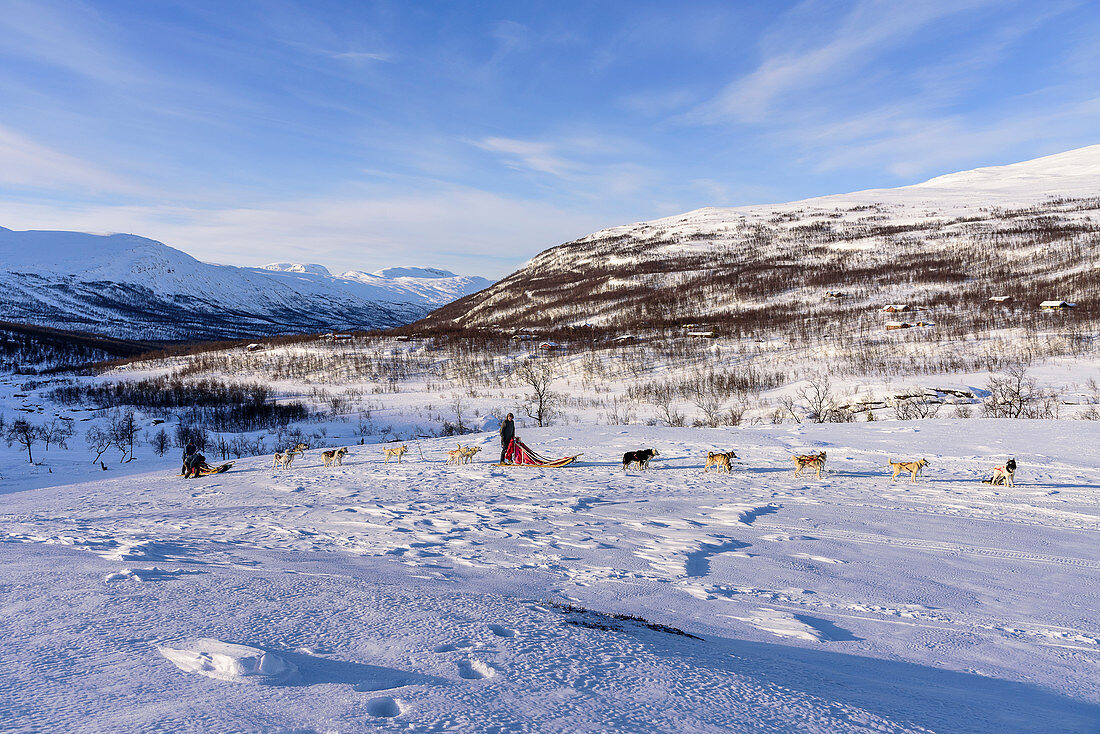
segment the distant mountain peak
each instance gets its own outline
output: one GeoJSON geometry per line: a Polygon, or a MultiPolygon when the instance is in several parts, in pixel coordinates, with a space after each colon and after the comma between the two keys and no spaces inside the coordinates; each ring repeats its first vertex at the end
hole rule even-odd
{"type": "Polygon", "coordinates": [[[400,267],[392,267],[374,271],[372,275],[389,279],[406,277],[417,278],[452,278],[457,277],[455,273],[445,270],[433,268],[410,266],[402,266],[400,267]]]}
{"type": "Polygon", "coordinates": [[[311,274],[325,276],[331,276],[330,272],[325,266],[318,264],[310,264],[281,262],[264,265],[261,269],[281,272],[311,274]]]}

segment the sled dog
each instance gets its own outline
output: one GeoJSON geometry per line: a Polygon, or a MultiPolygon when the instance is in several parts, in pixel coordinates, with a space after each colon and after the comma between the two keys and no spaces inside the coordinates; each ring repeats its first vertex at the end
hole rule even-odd
{"type": "Polygon", "coordinates": [[[1017,466],[1014,458],[1012,458],[1002,466],[995,467],[991,479],[983,480],[987,483],[994,485],[1002,485],[1010,487],[1014,487],[1014,476],[1017,466]]]}
{"type": "Polygon", "coordinates": [[[822,451],[816,454],[800,455],[792,455],[791,460],[795,462],[796,468],[794,474],[795,477],[799,477],[804,469],[808,467],[815,470],[819,480],[826,461],[826,452],[822,451]]]}
{"type": "Polygon", "coordinates": [[[388,463],[391,457],[396,457],[398,463],[401,463],[402,457],[407,451],[407,446],[404,444],[398,447],[388,448],[383,448],[383,452],[385,456],[385,463],[388,463]]]}
{"type": "Polygon", "coordinates": [[[275,453],[272,466],[274,468],[289,469],[295,457],[303,455],[303,451],[296,447],[285,452],[279,452],[275,453]]]}
{"type": "Polygon", "coordinates": [[[714,466],[718,472],[724,471],[729,474],[731,470],[731,460],[738,458],[735,452],[731,451],[723,453],[708,452],[707,460],[703,472],[707,472],[711,466],[714,466]]]}
{"type": "Polygon", "coordinates": [[[466,464],[471,462],[474,458],[476,454],[482,450],[480,446],[470,446],[463,449],[462,458],[461,456],[462,463],[466,464]]]}
{"type": "Polygon", "coordinates": [[[658,450],[650,449],[626,452],[623,457],[623,471],[626,471],[631,464],[636,464],[639,470],[646,470],[652,457],[659,456],[658,450]]]}
{"type": "Polygon", "coordinates": [[[893,471],[892,482],[896,480],[900,473],[905,472],[911,473],[911,482],[915,483],[918,475],[924,467],[930,463],[927,459],[923,458],[917,461],[895,461],[891,460],[887,462],[893,471]]]}
{"type": "Polygon", "coordinates": [[[466,450],[459,444],[455,450],[448,451],[448,457],[447,464],[457,464],[462,462],[466,450]]]}
{"type": "Polygon", "coordinates": [[[322,452],[322,456],[325,467],[336,466],[342,466],[342,459],[348,452],[348,448],[344,447],[337,450],[329,450],[322,452]]]}

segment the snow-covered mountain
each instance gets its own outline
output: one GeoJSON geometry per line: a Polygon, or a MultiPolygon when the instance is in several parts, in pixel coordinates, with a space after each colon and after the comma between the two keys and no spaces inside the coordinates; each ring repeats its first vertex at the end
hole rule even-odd
{"type": "Polygon", "coordinates": [[[427,268],[393,268],[375,273],[350,272],[335,276],[319,264],[276,263],[259,269],[203,263],[181,251],[145,237],[121,234],[103,236],[76,232],[46,231],[14,231],[0,227],[0,320],[27,322],[139,339],[231,338],[328,329],[363,329],[386,328],[411,322],[441,305],[489,285],[491,281],[427,268]]]}
{"type": "Polygon", "coordinates": [[[1100,274],[1100,144],[1021,163],[954,173],[911,186],[820,197],[790,203],[732,208],[705,208],[671,217],[607,229],[548,250],[488,289],[445,306],[416,327],[428,329],[485,327],[497,324],[548,329],[584,324],[607,328],[667,327],[703,319],[742,333],[798,323],[820,324],[867,310],[868,305],[913,301],[970,308],[996,294],[1013,294],[1017,303],[1055,299],[1078,302],[1075,313],[1092,312],[1100,274]],[[846,299],[825,299],[829,291],[844,291],[846,299]]]}

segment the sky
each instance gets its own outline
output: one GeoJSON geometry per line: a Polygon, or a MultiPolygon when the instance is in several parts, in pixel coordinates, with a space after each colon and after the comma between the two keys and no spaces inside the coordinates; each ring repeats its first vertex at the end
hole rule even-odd
{"type": "Polygon", "coordinates": [[[508,2],[149,0],[0,0],[0,227],[140,233],[205,260],[242,266],[281,261],[322,263],[335,272],[409,265],[444,267],[462,274],[502,277],[541,250],[606,227],[663,217],[702,207],[773,203],[870,188],[899,186],[978,166],[1006,164],[1100,142],[1100,3],[1077,0],[759,1],[690,2],[514,0],[508,2]]]}

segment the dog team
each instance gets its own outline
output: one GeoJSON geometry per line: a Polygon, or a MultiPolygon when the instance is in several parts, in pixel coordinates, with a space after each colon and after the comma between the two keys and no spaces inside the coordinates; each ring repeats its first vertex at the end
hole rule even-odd
{"type": "MultiPolygon", "coordinates": [[[[272,468],[277,469],[289,469],[295,458],[303,456],[308,447],[305,443],[299,443],[294,447],[284,452],[276,452],[273,459],[272,468]]],[[[322,459],[325,467],[342,466],[342,459],[349,453],[347,447],[337,449],[322,451],[322,459]]]]}
{"type": "MultiPolygon", "coordinates": [[[[815,453],[791,455],[790,459],[794,462],[794,477],[800,477],[805,469],[813,470],[817,479],[821,479],[827,457],[826,450],[815,453]]],[[[888,466],[893,472],[891,482],[896,481],[900,474],[909,473],[911,482],[916,482],[924,467],[931,463],[925,458],[917,460],[888,460],[888,466]]],[[[643,471],[647,469],[651,460],[661,454],[655,448],[627,452],[623,455],[622,468],[624,472],[633,467],[643,471]]],[[[982,480],[987,484],[1013,487],[1017,465],[1015,459],[1011,458],[1004,464],[994,468],[992,477],[982,480]]],[[[708,452],[703,471],[708,473],[712,467],[718,472],[730,473],[732,461],[740,458],[734,451],[718,452],[708,452]]],[[[482,447],[472,445],[464,447],[460,444],[456,449],[448,451],[447,465],[470,464],[482,447]]],[[[275,452],[272,468],[289,469],[295,458],[303,455],[308,448],[306,444],[300,443],[285,452],[275,452]]],[[[342,466],[343,457],[348,454],[348,448],[322,451],[324,467],[342,466]]],[[[404,444],[396,447],[386,447],[382,449],[387,464],[395,456],[399,464],[408,447],[404,444]]]]}

